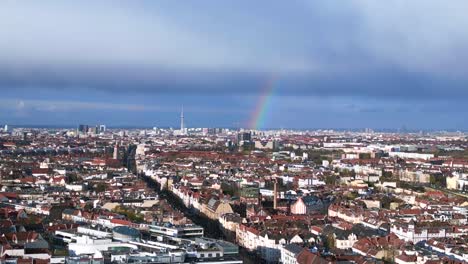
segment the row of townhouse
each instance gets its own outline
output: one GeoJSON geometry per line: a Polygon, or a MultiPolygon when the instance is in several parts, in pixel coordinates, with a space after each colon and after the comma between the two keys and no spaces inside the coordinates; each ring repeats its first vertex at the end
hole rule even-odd
{"type": "Polygon", "coordinates": [[[405,241],[416,243],[429,240],[435,238],[448,238],[459,237],[468,234],[467,230],[449,226],[416,226],[414,222],[411,221],[410,223],[393,223],[390,228],[390,231],[405,241]]]}
{"type": "Polygon", "coordinates": [[[248,251],[255,252],[260,255],[260,257],[269,263],[273,263],[278,262],[281,256],[281,248],[286,245],[286,241],[284,238],[278,240],[274,238],[270,238],[267,232],[262,232],[253,227],[248,226],[243,224],[240,224],[236,231],[236,240],[239,245],[247,249],[248,251]]]}
{"type": "Polygon", "coordinates": [[[62,219],[68,221],[76,223],[86,223],[92,225],[100,225],[109,228],[113,228],[119,226],[127,226],[135,228],[142,230],[148,230],[149,228],[148,224],[138,223],[133,223],[133,222],[117,218],[112,215],[94,214],[75,209],[65,209],[62,213],[62,219]]]}
{"type": "Polygon", "coordinates": [[[328,211],[328,216],[331,217],[335,217],[343,220],[349,223],[356,224],[358,224],[362,222],[365,218],[365,212],[363,208],[356,206],[352,206],[346,207],[342,205],[337,204],[333,204],[329,206],[328,211]]]}
{"type": "Polygon", "coordinates": [[[191,189],[185,186],[173,186],[172,191],[173,194],[180,198],[186,207],[190,209],[193,209],[198,212],[201,211],[202,207],[199,201],[200,195],[200,194],[201,193],[192,191],[191,189]]]}
{"type": "Polygon", "coordinates": [[[209,218],[215,220],[219,220],[220,217],[225,214],[233,213],[231,205],[226,201],[216,196],[213,196],[206,200],[206,202],[201,202],[200,193],[192,191],[191,189],[185,186],[174,186],[171,191],[175,195],[180,198],[186,207],[194,210],[203,214],[209,218]]]}
{"type": "Polygon", "coordinates": [[[358,240],[353,244],[352,249],[353,252],[360,255],[370,257],[377,259],[381,259],[385,258],[388,259],[392,257],[396,253],[395,251],[401,248],[401,246],[405,244],[405,240],[399,239],[395,234],[391,234],[384,237],[364,237],[358,240]]]}
{"type": "Polygon", "coordinates": [[[432,238],[425,242],[425,246],[432,250],[444,255],[452,257],[456,259],[468,262],[468,245],[466,242],[468,237],[464,236],[466,237],[454,238],[442,239],[438,239],[432,238]]]}
{"type": "Polygon", "coordinates": [[[0,203],[1,203],[7,206],[14,206],[15,210],[18,211],[23,210],[27,213],[37,214],[42,215],[50,215],[50,212],[51,206],[46,204],[35,204],[28,205],[15,203],[3,202],[0,201],[0,203]]]}
{"type": "Polygon", "coordinates": [[[307,240],[307,236],[302,237],[298,234],[286,235],[267,230],[260,230],[252,226],[241,223],[236,230],[236,241],[238,245],[245,248],[249,251],[255,253],[268,263],[278,263],[284,253],[284,247],[288,245],[310,243],[315,242],[315,239],[311,235],[307,240]]]}

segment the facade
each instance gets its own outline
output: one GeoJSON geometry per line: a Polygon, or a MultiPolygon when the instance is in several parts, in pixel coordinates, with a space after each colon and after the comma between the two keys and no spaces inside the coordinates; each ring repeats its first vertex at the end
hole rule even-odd
{"type": "Polygon", "coordinates": [[[256,140],[254,144],[256,149],[269,149],[274,150],[278,148],[278,144],[275,140],[271,141],[262,141],[256,140]]]}
{"type": "Polygon", "coordinates": [[[238,214],[234,213],[230,214],[223,214],[219,219],[220,224],[223,229],[227,231],[229,231],[235,233],[240,224],[242,219],[238,214]]]}
{"type": "Polygon", "coordinates": [[[453,173],[453,175],[449,177],[446,177],[446,181],[447,189],[457,190],[461,191],[465,191],[468,190],[468,174],[466,173],[453,173]]]}
{"type": "Polygon", "coordinates": [[[365,219],[363,210],[361,208],[355,207],[347,207],[336,204],[333,204],[329,206],[328,211],[328,215],[329,217],[333,217],[344,220],[345,221],[349,223],[356,224],[360,223],[365,219]]]}
{"type": "Polygon", "coordinates": [[[389,152],[389,156],[392,157],[397,157],[405,159],[417,159],[428,160],[432,158],[434,158],[434,154],[425,154],[419,153],[401,152],[389,152]]]}
{"type": "Polygon", "coordinates": [[[277,263],[281,258],[282,253],[282,249],[287,243],[286,239],[274,236],[266,231],[260,232],[255,228],[240,224],[237,230],[236,235],[236,240],[239,245],[245,248],[249,251],[254,252],[264,260],[268,263],[277,263]]]}
{"type": "Polygon", "coordinates": [[[458,235],[450,232],[449,233],[447,228],[442,226],[434,227],[420,227],[416,226],[414,222],[400,224],[396,223],[391,225],[390,231],[396,235],[401,239],[405,241],[416,243],[427,240],[433,238],[443,238],[456,236],[458,235]]]}
{"type": "Polygon", "coordinates": [[[352,233],[346,237],[341,238],[334,235],[335,241],[335,246],[339,249],[351,249],[356,241],[357,241],[357,236],[354,234],[352,233]]]}
{"type": "Polygon", "coordinates": [[[193,238],[202,237],[204,233],[204,231],[202,227],[195,225],[186,225],[176,226],[165,224],[167,225],[149,225],[149,232],[152,234],[156,235],[160,235],[178,238],[193,238]]]}

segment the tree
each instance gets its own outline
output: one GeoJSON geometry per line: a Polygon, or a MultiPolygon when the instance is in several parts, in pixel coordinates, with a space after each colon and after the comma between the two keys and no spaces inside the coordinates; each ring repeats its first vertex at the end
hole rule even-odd
{"type": "Polygon", "coordinates": [[[430,181],[431,185],[433,185],[441,188],[445,188],[446,186],[446,180],[444,176],[440,174],[431,174],[430,177],[430,181]]]}
{"type": "Polygon", "coordinates": [[[135,211],[123,206],[118,206],[112,210],[116,213],[126,216],[130,221],[140,223],[138,222],[143,222],[144,218],[144,216],[143,215],[136,212],[135,211]]]}
{"type": "Polygon", "coordinates": [[[91,203],[86,203],[84,207],[84,209],[88,211],[93,209],[93,204],[91,203]]]}
{"type": "Polygon", "coordinates": [[[328,234],[325,238],[324,245],[328,250],[335,248],[335,238],[333,233],[328,234]]]}
{"type": "Polygon", "coordinates": [[[371,157],[370,153],[360,153],[359,156],[360,159],[370,159],[371,157]]]}
{"type": "Polygon", "coordinates": [[[356,175],[356,172],[353,170],[343,169],[345,170],[340,171],[340,175],[346,177],[353,177],[353,179],[356,175]]]}
{"type": "Polygon", "coordinates": [[[228,182],[222,182],[221,187],[222,190],[225,195],[235,196],[239,196],[239,189],[235,184],[228,182]]]}
{"type": "Polygon", "coordinates": [[[99,184],[95,185],[95,191],[99,193],[107,191],[106,190],[106,184],[102,183],[97,183],[99,184]]]}
{"type": "Polygon", "coordinates": [[[391,179],[393,177],[393,173],[391,171],[387,171],[384,169],[382,169],[382,175],[381,180],[387,179],[391,179]]]}
{"type": "Polygon", "coordinates": [[[80,178],[77,174],[73,173],[71,173],[67,175],[68,184],[69,182],[70,184],[73,183],[77,182],[82,179],[81,178],[81,176],[80,178]]]}
{"type": "Polygon", "coordinates": [[[356,192],[349,192],[346,196],[347,199],[350,200],[354,200],[360,195],[356,192]]]}
{"type": "Polygon", "coordinates": [[[325,179],[325,183],[328,185],[335,185],[336,183],[337,178],[336,175],[333,174],[328,176],[325,179]]]}

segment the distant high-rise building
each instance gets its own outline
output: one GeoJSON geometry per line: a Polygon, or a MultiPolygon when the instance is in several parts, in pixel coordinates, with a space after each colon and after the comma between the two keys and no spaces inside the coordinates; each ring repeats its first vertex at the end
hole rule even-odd
{"type": "Polygon", "coordinates": [[[106,125],[100,125],[99,127],[99,131],[100,133],[104,133],[106,130],[106,125]]]}
{"type": "Polygon", "coordinates": [[[213,135],[217,134],[217,129],[215,128],[209,128],[208,130],[208,134],[213,135]]]}
{"type": "Polygon", "coordinates": [[[87,133],[88,131],[88,125],[86,125],[80,124],[78,127],[78,133],[87,133]]]}
{"type": "Polygon", "coordinates": [[[237,140],[238,144],[242,144],[242,142],[250,142],[252,137],[251,138],[251,133],[249,132],[239,132],[237,136],[237,140]]]}
{"type": "Polygon", "coordinates": [[[4,127],[4,132],[8,132],[9,127],[8,127],[7,123],[4,127]]]}
{"type": "Polygon", "coordinates": [[[252,136],[251,132],[239,132],[237,135],[237,146],[247,149],[253,147],[252,136]]]}

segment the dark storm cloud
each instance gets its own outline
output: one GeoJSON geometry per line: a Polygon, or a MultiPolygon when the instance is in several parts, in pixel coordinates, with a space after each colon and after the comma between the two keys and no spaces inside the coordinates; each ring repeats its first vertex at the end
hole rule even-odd
{"type": "Polygon", "coordinates": [[[292,95],[398,97],[431,97],[458,98],[467,96],[468,56],[468,20],[461,10],[468,6],[465,1],[453,1],[450,6],[435,1],[424,1],[424,5],[414,1],[390,1],[379,3],[372,1],[304,1],[272,3],[268,9],[261,3],[239,2],[227,4],[212,2],[194,5],[184,5],[173,1],[126,3],[119,7],[105,1],[78,3],[66,1],[27,2],[5,1],[0,4],[0,15],[3,26],[0,30],[0,88],[6,89],[26,87],[68,89],[84,88],[118,92],[136,93],[257,94],[262,91],[265,80],[272,78],[277,80],[277,94],[292,95]]]}
{"type": "Polygon", "coordinates": [[[0,67],[0,89],[40,89],[49,88],[72,92],[85,88],[110,92],[144,94],[188,94],[217,95],[221,94],[232,95],[254,95],[262,92],[267,82],[272,80],[277,95],[332,96],[358,96],[375,98],[426,99],[455,99],[468,98],[468,82],[462,79],[439,78],[425,73],[410,73],[395,69],[385,68],[351,72],[327,74],[316,73],[304,74],[280,74],[237,72],[203,71],[182,71],[158,68],[131,67],[127,66],[118,67],[114,65],[105,67],[92,66],[85,68],[64,67],[60,68],[49,67],[15,70],[0,67]]]}

